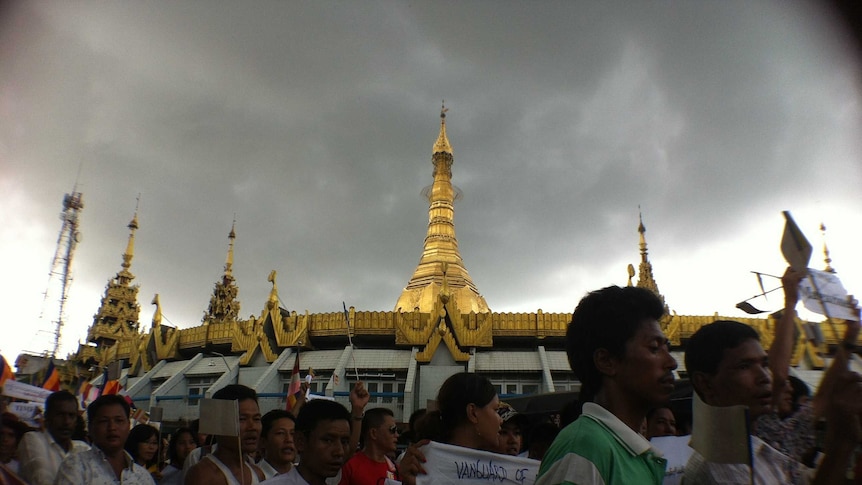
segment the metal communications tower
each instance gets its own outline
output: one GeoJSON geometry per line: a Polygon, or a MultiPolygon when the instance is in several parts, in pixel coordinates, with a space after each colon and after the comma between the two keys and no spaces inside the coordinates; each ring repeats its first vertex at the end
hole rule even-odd
{"type": "Polygon", "coordinates": [[[82,200],[82,194],[76,191],[77,183],[71,193],[65,194],[63,201],[63,210],[59,216],[63,223],[59,235],[49,275],[48,287],[45,292],[43,308],[44,315],[44,303],[48,300],[52,287],[59,278],[59,307],[55,329],[52,349],[50,353],[51,358],[55,358],[60,346],[62,329],[65,322],[65,307],[72,280],[71,270],[75,248],[80,239],[79,226],[79,215],[84,206],[82,200]]]}

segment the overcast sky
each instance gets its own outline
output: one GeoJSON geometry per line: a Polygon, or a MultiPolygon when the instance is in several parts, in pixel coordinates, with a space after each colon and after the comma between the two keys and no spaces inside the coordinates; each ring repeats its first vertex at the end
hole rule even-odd
{"type": "MultiPolygon", "coordinates": [[[[62,197],[77,183],[85,202],[61,355],[75,350],[97,310],[107,281],[119,271],[138,192],[141,196],[135,258],[131,269],[140,287],[141,325],[150,328],[153,294],[159,293],[168,325],[198,326],[223,267],[231,224],[236,216],[235,275],[240,286],[241,316],[259,315],[268,296],[267,274],[275,268],[283,306],[299,312],[338,312],[343,301],[359,310],[391,311],[419,260],[428,220],[422,188],[432,183],[431,149],[438,133],[441,99],[449,109],[446,128],[454,151],[453,181],[465,194],[455,205],[457,238],[466,267],[493,312],[571,312],[585,291],[627,282],[626,265],[638,262],[638,205],[642,210],[655,277],[671,309],[681,314],[743,316],[734,305],[759,291],[751,269],[779,275],[785,266],[778,249],[783,223],[781,210],[790,210],[817,249],[811,266],[823,268],[819,224],[824,221],[835,267],[850,292],[861,292],[862,67],[833,14],[798,2],[232,2],[7,2],[0,12],[0,222],[2,353],[11,361],[20,351],[49,349],[58,304],[50,300],[39,318],[58,231],[62,197]]],[[[754,305],[772,311],[782,303],[779,294],[754,305]]]]}

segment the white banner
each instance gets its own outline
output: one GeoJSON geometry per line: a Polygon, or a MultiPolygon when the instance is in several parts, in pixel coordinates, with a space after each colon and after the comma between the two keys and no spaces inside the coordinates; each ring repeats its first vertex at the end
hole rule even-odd
{"type": "Polygon", "coordinates": [[[3,395],[18,399],[35,402],[42,404],[53,391],[7,379],[3,385],[3,395]]]}
{"type": "Polygon", "coordinates": [[[416,485],[487,485],[492,484],[515,485],[534,485],[540,464],[538,460],[477,450],[435,442],[432,442],[420,448],[426,459],[422,465],[427,473],[417,476],[416,485]]]}
{"type": "Polygon", "coordinates": [[[15,415],[29,426],[35,428],[39,428],[41,425],[37,419],[41,419],[43,412],[42,408],[35,403],[11,402],[8,407],[9,412],[15,415]]]}
{"type": "Polygon", "coordinates": [[[809,275],[800,282],[799,291],[806,309],[822,315],[828,315],[833,318],[848,320],[856,320],[855,308],[848,302],[848,295],[837,275],[823,271],[809,268],[808,271],[809,275]],[[813,278],[816,285],[812,284],[811,278],[813,278]]]}

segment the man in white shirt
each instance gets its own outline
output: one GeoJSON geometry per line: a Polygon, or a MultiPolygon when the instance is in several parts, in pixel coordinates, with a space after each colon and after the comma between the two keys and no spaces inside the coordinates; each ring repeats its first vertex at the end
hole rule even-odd
{"type": "Polygon", "coordinates": [[[77,422],[79,410],[77,398],[68,391],[60,391],[52,394],[46,399],[45,422],[45,430],[25,433],[19,445],[18,452],[21,476],[32,485],[50,485],[54,483],[60,464],[70,454],[88,450],[89,446],[84,442],[71,439],[77,422]]]}
{"type": "Polygon", "coordinates": [[[125,451],[124,444],[130,432],[130,407],[123,397],[115,394],[98,397],[88,408],[87,413],[89,434],[93,442],[93,447],[89,450],[69,455],[62,463],[54,485],[114,485],[118,483],[125,485],[156,485],[148,470],[135,463],[131,456],[125,451]]]}

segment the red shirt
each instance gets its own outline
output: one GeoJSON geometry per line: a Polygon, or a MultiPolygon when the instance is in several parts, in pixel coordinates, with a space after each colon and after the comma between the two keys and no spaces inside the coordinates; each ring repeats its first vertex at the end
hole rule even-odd
{"type": "Polygon", "coordinates": [[[388,478],[397,480],[397,472],[394,463],[386,457],[386,462],[378,462],[371,459],[361,451],[354,454],[342,467],[342,476],[339,485],[384,485],[384,479],[388,478]]]}

